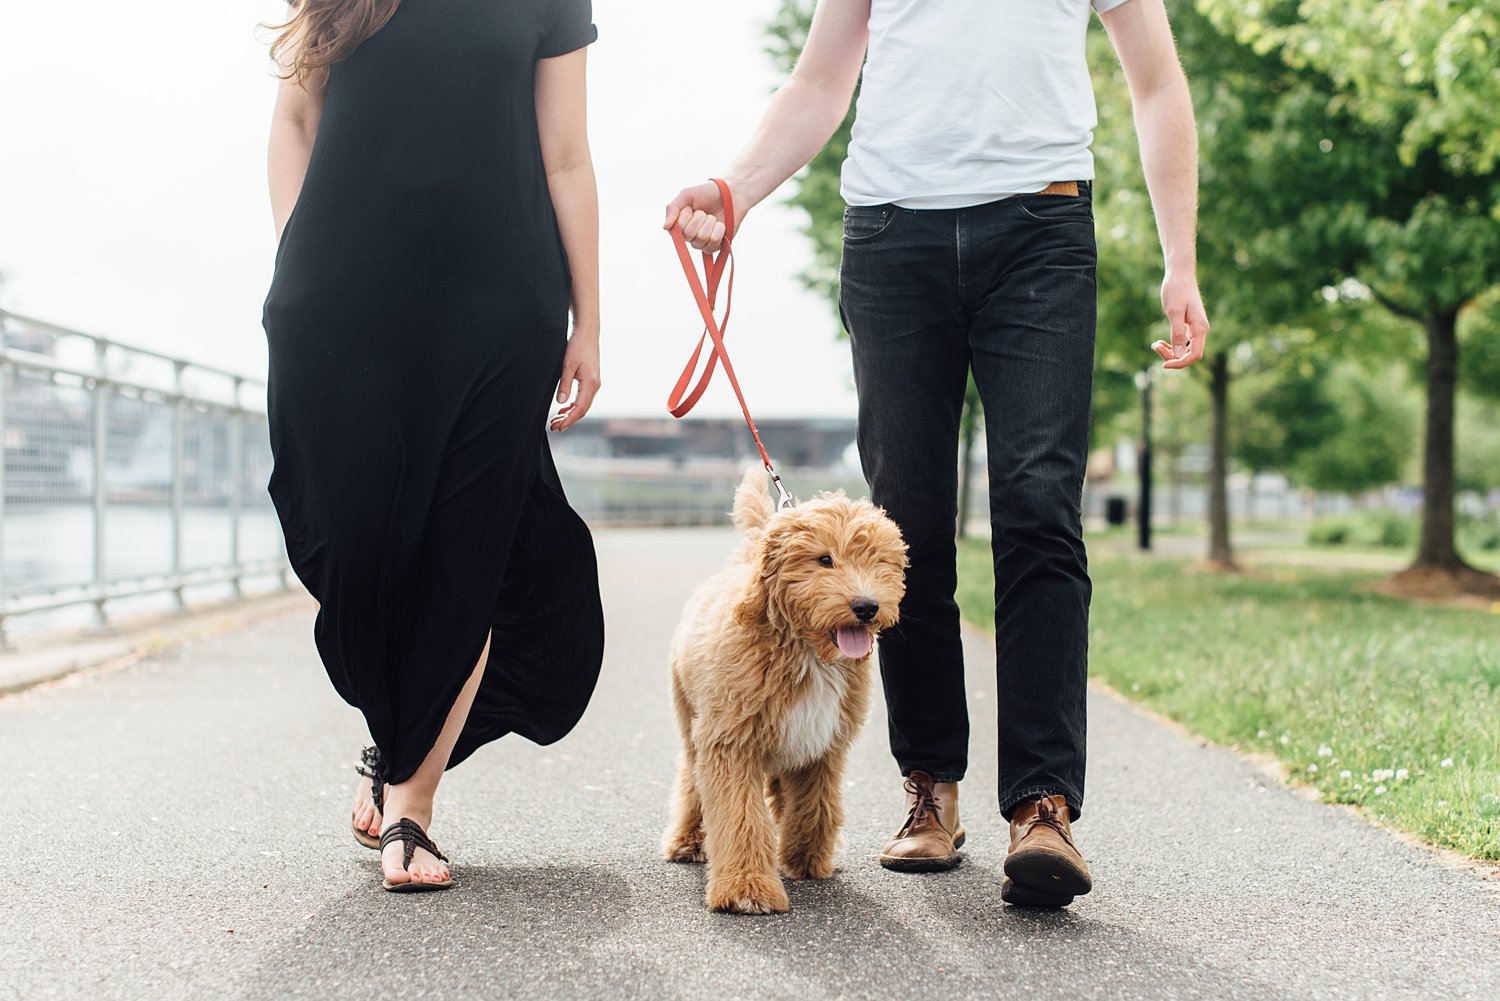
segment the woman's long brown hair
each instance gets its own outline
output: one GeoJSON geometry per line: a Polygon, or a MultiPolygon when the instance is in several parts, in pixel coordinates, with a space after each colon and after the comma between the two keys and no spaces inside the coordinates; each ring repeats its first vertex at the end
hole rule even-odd
{"type": "Polygon", "coordinates": [[[290,0],[294,5],[294,14],[286,23],[271,27],[282,32],[271,45],[271,55],[283,68],[282,77],[303,83],[326,74],[332,65],[351,54],[358,46],[385,26],[399,6],[400,0],[290,0]],[[290,62],[284,58],[290,49],[290,62]]]}

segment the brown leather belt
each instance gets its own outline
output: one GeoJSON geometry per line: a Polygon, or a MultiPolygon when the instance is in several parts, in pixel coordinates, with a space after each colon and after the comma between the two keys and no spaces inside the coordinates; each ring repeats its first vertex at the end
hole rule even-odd
{"type": "Polygon", "coordinates": [[[1079,192],[1078,182],[1074,181],[1053,182],[1040,191],[1030,194],[1045,195],[1056,195],[1077,196],[1079,192]]]}

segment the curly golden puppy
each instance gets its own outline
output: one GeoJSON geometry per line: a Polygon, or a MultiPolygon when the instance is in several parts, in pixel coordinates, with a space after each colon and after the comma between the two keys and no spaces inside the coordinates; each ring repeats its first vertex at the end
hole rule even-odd
{"type": "Polygon", "coordinates": [[[787,911],[789,902],[777,868],[793,879],[825,879],[833,874],[835,845],[843,822],[841,780],[848,749],[867,713],[871,683],[869,667],[876,633],[895,624],[904,590],[906,548],[896,524],[871,503],[825,494],[788,510],[775,512],[759,469],[748,474],[736,493],[733,514],[745,541],[723,570],[703,584],[689,601],[671,647],[671,690],[684,745],[671,823],[662,839],[666,858],[679,862],[708,862],[706,901],[710,909],[755,914],[787,911]]]}

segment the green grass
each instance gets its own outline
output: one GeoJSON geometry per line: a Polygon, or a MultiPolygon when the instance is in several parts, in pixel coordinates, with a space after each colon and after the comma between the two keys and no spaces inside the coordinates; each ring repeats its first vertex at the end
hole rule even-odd
{"type": "MultiPolygon", "coordinates": [[[[1196,572],[1183,561],[1114,556],[1094,560],[1091,673],[1123,693],[1212,741],[1275,756],[1296,781],[1316,787],[1328,801],[1360,805],[1378,820],[1476,858],[1500,861],[1500,608],[1450,608],[1413,604],[1362,592],[1358,587],[1378,575],[1290,567],[1239,577],[1196,572]]],[[[992,630],[993,587],[987,543],[972,539],[960,545],[960,603],[968,621],[992,630]]]]}

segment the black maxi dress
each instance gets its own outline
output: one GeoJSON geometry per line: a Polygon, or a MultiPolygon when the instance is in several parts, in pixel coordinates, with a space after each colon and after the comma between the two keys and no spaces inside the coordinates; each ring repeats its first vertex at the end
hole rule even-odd
{"type": "Polygon", "coordinates": [[[268,403],[274,464],[269,486],[295,572],[319,603],[315,645],[340,696],[363,712],[391,783],[407,780],[430,751],[491,630],[494,637],[481,687],[448,766],[509,731],[546,744],[566,735],[583,713],[597,680],[603,649],[603,623],[592,537],[563,495],[544,435],[566,343],[570,277],[542,162],[534,102],[535,63],[589,45],[596,37],[589,0],[403,0],[388,24],[332,68],[304,187],[283,233],[263,317],[270,352],[268,403]]]}

